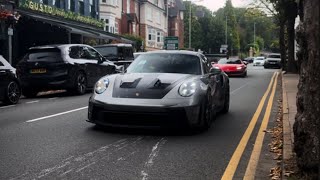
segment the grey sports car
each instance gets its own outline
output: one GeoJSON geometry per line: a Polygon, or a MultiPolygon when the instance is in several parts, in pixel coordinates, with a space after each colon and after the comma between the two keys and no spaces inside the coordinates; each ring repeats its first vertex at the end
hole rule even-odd
{"type": "Polygon", "coordinates": [[[211,65],[201,53],[188,51],[155,51],[142,54],[136,59],[133,62],[124,73],[109,75],[102,78],[96,83],[94,91],[89,101],[88,121],[98,125],[122,127],[185,127],[207,129],[209,128],[217,113],[227,113],[229,109],[230,94],[229,79],[227,75],[218,68],[212,68],[211,65]]]}

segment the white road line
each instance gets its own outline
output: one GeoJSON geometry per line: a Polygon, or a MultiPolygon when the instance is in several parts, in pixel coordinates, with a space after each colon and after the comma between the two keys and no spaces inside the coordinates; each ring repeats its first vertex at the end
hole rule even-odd
{"type": "Polygon", "coordinates": [[[142,180],[147,180],[149,175],[148,176],[148,171],[151,166],[153,165],[155,157],[157,157],[159,152],[161,148],[166,142],[166,141],[168,141],[163,138],[161,138],[160,141],[157,142],[153,147],[148,159],[145,163],[144,168],[141,172],[142,180]]]}
{"type": "Polygon", "coordinates": [[[92,165],[96,164],[96,162],[93,162],[81,168],[76,171],[77,173],[85,169],[86,168],[90,167],[92,165]]]}
{"type": "Polygon", "coordinates": [[[230,92],[232,93],[229,94],[234,94],[236,92],[249,84],[249,82],[247,82],[247,83],[236,89],[230,92]]]}
{"type": "Polygon", "coordinates": [[[49,100],[54,100],[59,98],[57,97],[52,97],[54,98],[49,98],[49,100]]]}
{"type": "Polygon", "coordinates": [[[63,112],[51,115],[38,118],[26,121],[26,122],[30,123],[28,122],[33,122],[42,120],[58,116],[74,112],[79,111],[85,109],[89,108],[87,107],[89,106],[84,106],[86,107],[83,107],[75,109],[68,111],[63,112]]]}
{"type": "Polygon", "coordinates": [[[30,104],[39,102],[39,100],[34,100],[36,101],[32,101],[26,102],[26,104],[30,104]]]}
{"type": "Polygon", "coordinates": [[[16,106],[17,105],[7,105],[9,106],[4,106],[0,107],[0,109],[3,109],[16,106]]]}

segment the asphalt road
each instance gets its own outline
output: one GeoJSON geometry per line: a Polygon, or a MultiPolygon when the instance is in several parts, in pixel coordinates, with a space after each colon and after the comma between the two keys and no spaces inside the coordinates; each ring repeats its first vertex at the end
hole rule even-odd
{"type": "MultiPolygon", "coordinates": [[[[82,96],[71,96],[66,93],[60,93],[40,96],[34,99],[22,99],[18,105],[12,106],[0,106],[0,179],[141,179],[220,179],[224,173],[232,156],[249,124],[263,95],[267,88],[273,74],[276,70],[265,70],[261,67],[255,67],[249,66],[248,78],[231,78],[231,102],[230,113],[218,117],[212,128],[205,132],[193,134],[163,130],[129,129],[100,129],[85,121],[87,117],[87,109],[89,94],[82,96]]],[[[240,164],[234,177],[242,178],[252,148],[248,147],[242,156],[240,164]]],[[[254,138],[250,138],[249,144],[254,144],[254,138]]],[[[257,128],[255,128],[253,135],[257,135],[257,128]]],[[[261,124],[261,117],[256,125],[261,124]]]]}

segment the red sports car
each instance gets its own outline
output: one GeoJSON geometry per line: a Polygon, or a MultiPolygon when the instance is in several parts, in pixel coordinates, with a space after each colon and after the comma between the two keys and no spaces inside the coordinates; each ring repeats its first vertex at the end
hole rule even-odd
{"type": "Polygon", "coordinates": [[[225,59],[220,59],[217,63],[211,64],[215,67],[219,67],[222,70],[227,74],[230,76],[239,76],[246,77],[247,75],[247,67],[241,60],[237,59],[227,59],[223,58],[225,59]]]}

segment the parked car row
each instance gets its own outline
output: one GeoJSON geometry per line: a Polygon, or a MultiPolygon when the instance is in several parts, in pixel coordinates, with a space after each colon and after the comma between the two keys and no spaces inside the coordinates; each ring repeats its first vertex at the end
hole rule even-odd
{"type": "Polygon", "coordinates": [[[76,94],[84,94],[88,89],[92,89],[99,78],[106,75],[120,72],[133,61],[133,49],[131,44],[120,44],[100,46],[94,48],[90,46],[82,44],[66,44],[64,45],[48,45],[29,48],[23,58],[20,60],[15,69],[1,56],[0,57],[1,82],[0,99],[8,104],[13,104],[18,102],[19,99],[14,99],[22,94],[26,97],[34,97],[41,91],[46,90],[65,89],[76,94]]]}

